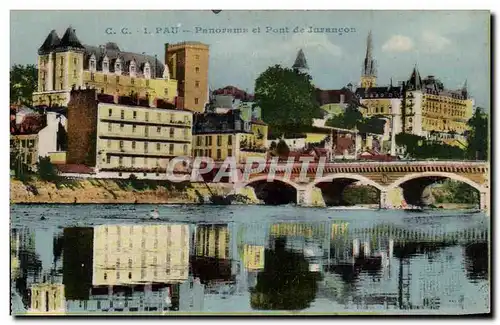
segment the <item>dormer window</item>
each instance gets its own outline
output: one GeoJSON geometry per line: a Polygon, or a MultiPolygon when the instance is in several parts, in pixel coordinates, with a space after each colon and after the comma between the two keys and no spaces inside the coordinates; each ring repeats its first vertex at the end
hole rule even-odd
{"type": "Polygon", "coordinates": [[[90,58],[89,64],[90,70],[91,72],[95,72],[96,70],[96,58],[94,54],[92,54],[92,56],[90,58]]]}
{"type": "Polygon", "coordinates": [[[144,70],[144,76],[146,79],[150,79],[151,77],[151,72],[150,65],[147,61],[147,63],[145,63],[144,70]]]}
{"type": "Polygon", "coordinates": [[[129,72],[130,76],[135,77],[136,75],[136,65],[135,61],[132,61],[130,64],[129,72]]]}
{"type": "Polygon", "coordinates": [[[104,57],[102,65],[102,69],[104,73],[109,73],[109,60],[107,56],[105,57],[104,57]]]}
{"type": "Polygon", "coordinates": [[[121,75],[122,71],[122,66],[121,61],[118,57],[118,59],[116,59],[115,66],[115,72],[117,75],[121,75]]]}

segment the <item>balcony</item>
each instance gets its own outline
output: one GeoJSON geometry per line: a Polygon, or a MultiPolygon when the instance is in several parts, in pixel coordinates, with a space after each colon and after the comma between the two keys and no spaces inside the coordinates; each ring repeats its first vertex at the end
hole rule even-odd
{"type": "Polygon", "coordinates": [[[119,149],[115,150],[111,149],[112,150],[101,150],[100,153],[101,156],[111,155],[112,156],[118,156],[141,157],[164,158],[169,158],[181,156],[186,156],[182,150],[177,150],[172,153],[168,151],[163,151],[149,150],[145,151],[144,149],[119,149]]]}
{"type": "Polygon", "coordinates": [[[155,135],[148,134],[136,132],[137,133],[128,133],[100,131],[99,136],[102,139],[124,140],[128,140],[132,141],[135,140],[139,141],[158,142],[163,142],[170,143],[168,142],[177,143],[191,143],[192,139],[190,136],[186,137],[185,136],[179,137],[171,137],[169,133],[164,135],[160,134],[155,136],[155,135]]]}
{"type": "Polygon", "coordinates": [[[163,121],[155,119],[152,122],[150,118],[146,119],[139,119],[136,117],[129,117],[121,118],[121,116],[115,115],[111,116],[104,116],[99,117],[100,122],[113,122],[126,124],[139,125],[162,126],[172,126],[182,128],[191,128],[191,124],[190,121],[175,121],[173,120],[163,121]]]}

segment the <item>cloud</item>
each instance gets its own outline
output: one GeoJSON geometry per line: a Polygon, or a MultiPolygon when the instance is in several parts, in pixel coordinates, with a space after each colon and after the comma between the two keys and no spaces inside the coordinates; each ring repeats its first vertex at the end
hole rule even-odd
{"type": "Polygon", "coordinates": [[[425,31],[422,35],[421,44],[422,42],[422,49],[430,53],[438,53],[443,51],[449,48],[452,44],[451,40],[441,35],[434,32],[429,31],[425,31]]]}
{"type": "Polygon", "coordinates": [[[385,52],[407,52],[412,50],[414,46],[413,42],[409,37],[401,35],[394,35],[382,46],[382,50],[385,52]]]}

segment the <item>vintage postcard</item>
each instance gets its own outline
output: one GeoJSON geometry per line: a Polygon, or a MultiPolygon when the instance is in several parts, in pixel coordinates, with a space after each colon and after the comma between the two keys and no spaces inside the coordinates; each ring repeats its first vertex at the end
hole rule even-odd
{"type": "Polygon", "coordinates": [[[10,39],[10,270],[11,314],[15,316],[48,315],[168,316],[173,315],[425,315],[490,314],[491,169],[490,164],[490,11],[254,11],[200,10],[196,11],[11,11],[10,39]]]}

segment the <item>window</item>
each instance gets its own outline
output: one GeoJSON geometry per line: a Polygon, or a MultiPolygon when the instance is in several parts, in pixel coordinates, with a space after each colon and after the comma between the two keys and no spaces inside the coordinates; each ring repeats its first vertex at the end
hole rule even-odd
{"type": "MultiPolygon", "coordinates": [[[[156,159],[156,167],[160,167],[160,160],[158,159],[156,159]]],[[[157,243],[157,238],[155,242],[157,243]]],[[[156,246],[155,248],[157,248],[156,246]]]]}
{"type": "Polygon", "coordinates": [[[108,132],[111,132],[112,130],[112,123],[108,123],[108,132]]]}
{"type": "Polygon", "coordinates": [[[174,122],[174,114],[170,114],[170,121],[171,123],[174,122]]]}
{"type": "Polygon", "coordinates": [[[170,137],[172,137],[173,138],[175,134],[175,129],[174,128],[170,128],[169,133],[170,137]]]}
{"type": "Polygon", "coordinates": [[[75,67],[76,66],[78,61],[77,58],[73,58],[75,59],[73,60],[74,62],[75,67]]]}
{"type": "Polygon", "coordinates": [[[195,55],[195,57],[198,61],[200,58],[200,57],[197,53],[197,55],[195,55]]]}
{"type": "Polygon", "coordinates": [[[120,78],[119,76],[116,76],[116,83],[119,84],[120,78]]]}
{"type": "Polygon", "coordinates": [[[91,81],[95,81],[95,74],[93,73],[91,73],[91,81]]]}
{"type": "Polygon", "coordinates": [[[228,151],[228,156],[232,156],[232,149],[229,148],[228,151]]]}
{"type": "Polygon", "coordinates": [[[149,87],[149,80],[146,80],[146,87],[149,87]]]}
{"type": "Polygon", "coordinates": [[[183,154],[186,155],[188,154],[188,147],[189,146],[185,145],[183,147],[183,154]]]}
{"type": "Polygon", "coordinates": [[[189,135],[189,131],[187,128],[183,130],[184,135],[184,139],[188,139],[189,135]]]}
{"type": "Polygon", "coordinates": [[[161,113],[157,113],[157,121],[161,121],[161,113]]]}
{"type": "Polygon", "coordinates": [[[134,166],[135,164],[135,157],[131,157],[131,165],[134,166]]]}
{"type": "Polygon", "coordinates": [[[121,167],[123,163],[123,157],[119,157],[119,166],[121,167]]]}
{"type": "Polygon", "coordinates": [[[64,89],[63,88],[63,83],[60,83],[60,90],[64,89]]]}
{"type": "Polygon", "coordinates": [[[145,130],[145,136],[147,137],[149,134],[148,128],[146,125],[145,130]]]}
{"type": "Polygon", "coordinates": [[[134,141],[132,141],[132,149],[135,149],[136,147],[136,142],[134,141]]]}
{"type": "Polygon", "coordinates": [[[164,95],[167,96],[168,96],[168,92],[169,94],[168,89],[169,88],[165,88],[164,91],[164,95]]]}
{"type": "Polygon", "coordinates": [[[137,113],[135,110],[133,113],[133,119],[136,119],[137,117],[137,113]]]}
{"type": "Polygon", "coordinates": [[[112,115],[112,109],[109,109],[108,112],[108,116],[111,117],[112,115]]]}
{"type": "Polygon", "coordinates": [[[136,125],[133,125],[132,128],[132,132],[135,133],[136,131],[136,125]]]}
{"type": "Polygon", "coordinates": [[[120,131],[123,131],[124,125],[122,122],[120,125],[120,131]]]}
{"type": "Polygon", "coordinates": [[[73,72],[73,78],[77,78],[77,72],[75,69],[73,72]]]}
{"type": "Polygon", "coordinates": [[[217,149],[217,160],[220,160],[221,158],[221,149],[217,149]]]}
{"type": "Polygon", "coordinates": [[[169,147],[169,154],[173,154],[174,152],[174,144],[170,144],[169,147]]]}
{"type": "Polygon", "coordinates": [[[184,122],[185,124],[189,124],[189,118],[186,114],[184,117],[184,122]]]}
{"type": "Polygon", "coordinates": [[[148,121],[149,121],[149,112],[146,112],[145,115],[145,120],[148,121]]]}
{"type": "Polygon", "coordinates": [[[120,149],[123,149],[124,145],[124,141],[122,140],[121,139],[119,143],[120,149]]]}
{"type": "Polygon", "coordinates": [[[104,75],[104,82],[107,82],[107,75],[104,75]]]}
{"type": "Polygon", "coordinates": [[[222,144],[222,137],[223,136],[219,135],[217,137],[217,146],[221,146],[222,144]]]}
{"type": "Polygon", "coordinates": [[[161,133],[161,127],[157,127],[157,133],[161,133]]]}
{"type": "Polygon", "coordinates": [[[64,59],[62,56],[60,59],[60,64],[63,65],[64,63],[64,59]]]}
{"type": "Polygon", "coordinates": [[[196,139],[196,144],[197,146],[201,146],[202,144],[202,138],[201,136],[197,136],[196,139]]]}
{"type": "MultiPolygon", "coordinates": [[[[147,152],[148,150],[148,142],[145,142],[144,145],[144,151],[147,152]]],[[[147,158],[145,158],[145,162],[147,162],[147,158]]]]}
{"type": "Polygon", "coordinates": [[[198,73],[200,72],[200,68],[199,67],[195,67],[195,72],[198,73]]]}
{"type": "Polygon", "coordinates": [[[110,164],[111,162],[111,158],[108,154],[106,161],[107,164],[110,164]]]}
{"type": "Polygon", "coordinates": [[[196,98],[194,100],[195,104],[198,104],[199,100],[200,99],[196,98]]]}
{"type": "Polygon", "coordinates": [[[160,143],[157,143],[156,146],[157,151],[160,151],[160,147],[161,147],[160,143]]]}
{"type": "Polygon", "coordinates": [[[195,87],[198,88],[199,88],[199,83],[200,85],[199,81],[195,81],[195,87]]]}
{"type": "Polygon", "coordinates": [[[228,145],[232,145],[232,135],[228,135],[228,145]]]}
{"type": "Polygon", "coordinates": [[[111,146],[111,140],[107,140],[107,147],[110,148],[111,146]]]}

